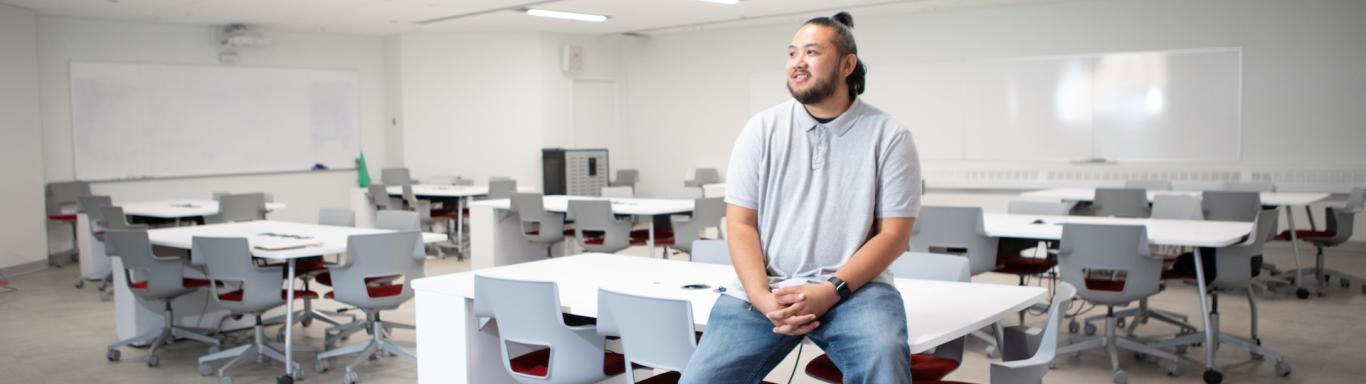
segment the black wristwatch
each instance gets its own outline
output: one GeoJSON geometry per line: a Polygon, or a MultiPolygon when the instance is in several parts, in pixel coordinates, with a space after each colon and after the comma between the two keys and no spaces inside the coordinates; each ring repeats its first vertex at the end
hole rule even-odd
{"type": "Polygon", "coordinates": [[[827,281],[833,284],[835,288],[836,293],[839,297],[841,302],[843,301],[853,294],[845,281],[835,276],[831,276],[827,281]]]}

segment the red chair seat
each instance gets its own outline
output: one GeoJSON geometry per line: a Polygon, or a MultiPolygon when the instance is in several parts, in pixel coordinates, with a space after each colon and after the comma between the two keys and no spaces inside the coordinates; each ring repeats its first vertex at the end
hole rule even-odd
{"type": "MultiPolygon", "coordinates": [[[[185,288],[195,288],[206,287],[210,285],[210,280],[191,278],[183,278],[182,286],[185,288]]],[[[140,282],[133,282],[128,285],[132,289],[148,289],[148,281],[142,281],[140,282]]],[[[220,282],[219,286],[221,286],[220,282]]]]}
{"type": "Polygon", "coordinates": [[[1085,280],[1086,288],[1090,290],[1101,291],[1120,292],[1124,289],[1126,281],[1122,280],[1094,279],[1089,278],[1085,280]]]}
{"type": "Polygon", "coordinates": [[[1052,257],[1042,258],[1020,257],[1002,257],[998,258],[998,264],[995,272],[1001,273],[1021,275],[1034,275],[1043,274],[1057,265],[1056,258],[1052,257]]]}
{"type": "MultiPolygon", "coordinates": [[[[243,290],[237,290],[232,292],[220,293],[218,297],[220,300],[229,301],[242,301],[243,297],[243,290]]],[[[306,290],[294,290],[294,299],[302,299],[306,298],[315,299],[320,296],[315,292],[306,290]]],[[[288,291],[286,290],[280,290],[282,300],[286,299],[288,291]]]]}
{"type": "Polygon", "coordinates": [[[54,221],[65,222],[77,221],[77,214],[55,214],[53,215],[48,215],[48,220],[54,221]]]}
{"type": "MultiPolygon", "coordinates": [[[[330,272],[325,272],[315,277],[315,281],[326,286],[332,286],[332,280],[330,272]]],[[[402,276],[395,275],[393,276],[386,276],[370,277],[365,279],[366,285],[387,280],[392,280],[400,278],[402,276]]]]}
{"type": "MultiPolygon", "coordinates": [[[[403,285],[398,284],[389,285],[367,286],[367,293],[371,298],[375,298],[397,296],[402,293],[403,285]]],[[[323,296],[326,298],[331,299],[335,297],[334,292],[336,291],[330,291],[323,296]]]]}
{"type": "MultiPolygon", "coordinates": [[[[513,371],[526,375],[540,377],[547,377],[550,354],[550,348],[544,348],[510,359],[510,366],[513,371]]],[[[603,373],[609,376],[620,374],[625,372],[625,362],[624,355],[611,352],[604,352],[603,373]]]]}
{"type": "MultiPolygon", "coordinates": [[[[1336,236],[1336,231],[1316,230],[1298,230],[1294,232],[1297,239],[1303,240],[1319,238],[1331,238],[1336,236]]],[[[1273,240],[1282,241],[1287,241],[1291,240],[1290,231],[1289,229],[1283,231],[1274,237],[1273,240]]]]}
{"type": "MultiPolygon", "coordinates": [[[[913,354],[911,358],[911,369],[912,377],[915,383],[930,382],[936,382],[958,368],[959,362],[926,354],[913,354]]],[[[804,371],[810,376],[826,382],[837,383],[843,382],[843,376],[828,355],[823,354],[810,361],[804,371]]]]}
{"type": "MultiPolygon", "coordinates": [[[[673,371],[662,373],[640,381],[636,384],[676,384],[681,378],[681,373],[673,371]]],[[[775,384],[767,381],[762,381],[761,384],[775,384]]]]}

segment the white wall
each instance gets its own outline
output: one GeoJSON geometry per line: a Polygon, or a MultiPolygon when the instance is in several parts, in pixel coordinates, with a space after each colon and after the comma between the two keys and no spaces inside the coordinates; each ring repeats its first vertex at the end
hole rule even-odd
{"type": "MultiPolygon", "coordinates": [[[[210,65],[217,65],[219,28],[103,21],[39,16],[37,24],[39,73],[41,82],[43,130],[42,148],[47,182],[73,179],[68,64],[73,61],[94,61],[210,65]]],[[[275,42],[272,47],[241,50],[239,66],[339,69],[356,71],[359,79],[361,143],[374,177],[387,162],[391,146],[386,142],[390,129],[387,105],[385,39],[380,38],[265,30],[265,34],[275,42]]],[[[349,207],[348,189],[355,186],[356,173],[351,171],[331,171],[316,173],[200,177],[139,181],[100,182],[91,186],[95,193],[110,194],[116,203],[173,198],[209,198],[214,191],[239,192],[263,191],[274,193],[277,201],[288,204],[288,208],[270,216],[275,219],[314,222],[319,207],[349,207]]]]}
{"type": "Polygon", "coordinates": [[[599,37],[522,32],[518,33],[417,33],[400,36],[403,162],[417,178],[440,175],[457,175],[483,182],[492,175],[517,178],[519,186],[541,187],[542,182],[540,164],[541,149],[548,147],[573,147],[573,76],[562,73],[558,64],[561,46],[568,43],[583,46],[585,50],[584,69],[577,77],[598,80],[615,80],[619,61],[616,37],[599,37]]]}
{"type": "MultiPolygon", "coordinates": [[[[1366,154],[1360,143],[1366,142],[1366,109],[1360,106],[1366,95],[1366,47],[1361,40],[1366,34],[1366,2],[1350,0],[1279,1],[1275,0],[1119,0],[1074,2],[896,15],[874,15],[853,11],[862,58],[870,65],[869,88],[899,86],[878,82],[878,67],[914,63],[1086,53],[1217,47],[1243,47],[1243,123],[1242,160],[1235,163],[1113,166],[1108,169],[1182,169],[1205,167],[1239,170],[1270,168],[1349,169],[1357,178],[1366,166],[1366,154]]],[[[800,24],[793,22],[785,25],[675,33],[638,38],[624,48],[629,160],[642,170],[641,193],[664,194],[681,184],[685,168],[726,165],[732,141],[749,116],[748,99],[750,74],[783,69],[785,47],[800,24]]],[[[1098,169],[1084,165],[960,162],[926,162],[927,174],[954,169],[1098,169]]]]}
{"type": "Polygon", "coordinates": [[[0,223],[0,269],[12,267],[31,267],[47,258],[44,221],[44,188],[43,165],[35,160],[43,157],[42,134],[37,96],[39,92],[36,17],[32,11],[0,4],[0,85],[0,140],[0,164],[4,164],[5,187],[0,189],[0,211],[10,218],[0,223]]]}

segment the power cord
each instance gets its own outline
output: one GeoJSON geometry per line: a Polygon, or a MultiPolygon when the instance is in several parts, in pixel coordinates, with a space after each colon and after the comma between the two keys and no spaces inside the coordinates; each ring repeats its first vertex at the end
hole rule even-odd
{"type": "Polygon", "coordinates": [[[802,351],[804,347],[804,343],[799,343],[799,347],[792,371],[786,384],[790,384],[795,376],[795,372],[800,364],[800,359],[802,351]]]}

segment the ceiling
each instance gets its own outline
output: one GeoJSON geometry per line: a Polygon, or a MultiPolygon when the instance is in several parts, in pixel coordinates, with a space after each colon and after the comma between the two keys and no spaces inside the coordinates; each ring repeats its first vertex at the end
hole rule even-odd
{"type": "Polygon", "coordinates": [[[953,9],[991,7],[1063,1],[1053,0],[744,0],[734,5],[715,4],[698,0],[0,0],[0,3],[31,9],[43,15],[142,22],[221,26],[231,23],[245,23],[253,27],[303,31],[316,31],[379,36],[424,31],[455,32],[493,31],[539,31],[587,34],[654,33],[711,28],[721,28],[803,20],[816,15],[828,15],[837,10],[847,10],[856,15],[919,12],[953,9]],[[527,16],[519,10],[526,7],[607,15],[611,18],[603,23],[576,22],[527,16]]]}

